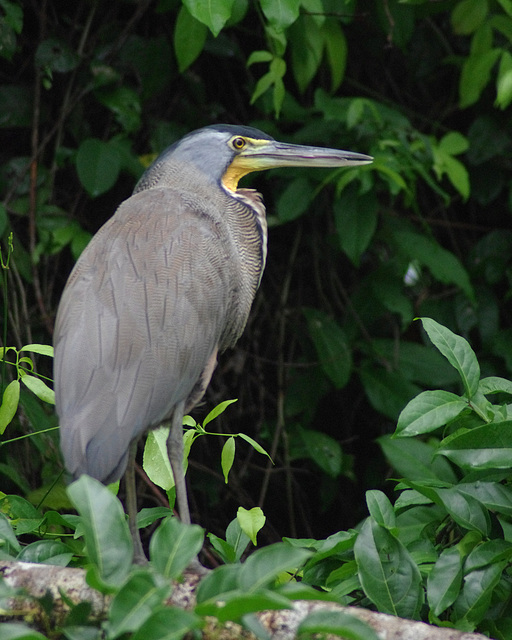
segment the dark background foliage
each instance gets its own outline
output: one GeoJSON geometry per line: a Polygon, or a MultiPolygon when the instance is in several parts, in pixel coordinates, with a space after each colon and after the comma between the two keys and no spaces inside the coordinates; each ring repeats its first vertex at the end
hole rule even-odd
{"type": "MultiPolygon", "coordinates": [[[[238,397],[215,426],[222,432],[245,432],[259,441],[272,455],[275,466],[241,442],[227,487],[220,470],[221,438],[201,438],[192,450],[189,475],[194,521],[220,535],[239,507],[261,506],[268,518],[263,540],[274,541],[285,535],[322,537],[357,524],[366,513],[364,490],[376,487],[388,492],[393,470],[375,439],[393,432],[400,409],[419,391],[440,386],[460,392],[456,375],[426,340],[414,316],[430,316],[470,339],[485,374],[511,376],[510,266],[511,150],[510,128],[512,19],[504,2],[477,0],[413,1],[382,0],[295,2],[217,2],[213,18],[192,1],[28,1],[0,0],[0,227],[4,257],[10,231],[14,238],[14,253],[4,280],[6,347],[50,342],[58,299],[72,265],[89,238],[131,192],[137,178],[158,152],[192,129],[219,121],[257,126],[279,139],[349,149],[375,155],[373,167],[342,172],[281,170],[245,179],[265,195],[270,227],[268,263],[248,326],[236,349],[222,356],[198,418],[222,400],[238,397]]],[[[1,490],[21,494],[37,502],[62,469],[55,431],[7,444],[0,449],[1,490]]],[[[19,411],[3,436],[8,439],[57,425],[53,411],[22,385],[19,411]]],[[[152,506],[164,500],[150,484],[140,481],[140,505],[152,506]]],[[[67,505],[62,478],[46,500],[53,508],[67,505]]],[[[52,377],[46,358],[37,357],[38,373],[52,377]]],[[[16,375],[13,367],[5,368],[6,383],[16,375]]]]}

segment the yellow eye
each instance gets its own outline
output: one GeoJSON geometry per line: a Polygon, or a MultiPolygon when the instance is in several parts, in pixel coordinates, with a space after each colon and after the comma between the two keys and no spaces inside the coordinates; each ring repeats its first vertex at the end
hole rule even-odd
{"type": "Polygon", "coordinates": [[[241,150],[246,146],[246,142],[244,138],[242,137],[234,137],[232,141],[232,146],[237,150],[241,150]]]}

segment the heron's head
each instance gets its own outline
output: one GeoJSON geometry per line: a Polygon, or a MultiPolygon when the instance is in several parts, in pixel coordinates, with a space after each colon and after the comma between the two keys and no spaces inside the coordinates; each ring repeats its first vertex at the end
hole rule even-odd
{"type": "Polygon", "coordinates": [[[239,180],[248,173],[274,168],[291,166],[300,167],[339,167],[364,165],[372,162],[372,157],[362,154],[348,151],[278,142],[260,130],[250,127],[231,125],[213,125],[191,132],[166,150],[148,170],[141,180],[141,183],[151,178],[151,174],[159,170],[168,162],[184,165],[193,165],[195,170],[230,191],[236,191],[239,180]]]}

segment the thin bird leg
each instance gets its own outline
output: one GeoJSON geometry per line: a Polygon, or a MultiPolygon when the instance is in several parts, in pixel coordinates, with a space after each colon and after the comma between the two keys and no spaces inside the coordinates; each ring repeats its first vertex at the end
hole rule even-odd
{"type": "Polygon", "coordinates": [[[134,555],[133,562],[136,564],[144,564],[148,562],[144,553],[141,541],[139,528],[137,526],[137,502],[135,476],[135,460],[137,449],[137,440],[133,440],[129,447],[129,457],[126,472],[124,477],[126,497],[126,506],[128,514],[128,519],[129,527],[132,538],[134,549],[134,555]]]}
{"type": "Polygon", "coordinates": [[[186,486],[183,468],[184,447],[183,442],[183,430],[184,400],[176,405],[172,417],[170,431],[167,440],[167,450],[176,488],[176,498],[179,514],[181,521],[187,524],[191,523],[186,486]]]}

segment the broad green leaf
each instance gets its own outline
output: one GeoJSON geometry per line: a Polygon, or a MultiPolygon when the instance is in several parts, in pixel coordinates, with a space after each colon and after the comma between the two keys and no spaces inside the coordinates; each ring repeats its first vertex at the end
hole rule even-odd
{"type": "Polygon", "coordinates": [[[80,57],[69,45],[65,40],[54,38],[49,38],[39,43],[35,55],[35,63],[37,67],[54,71],[60,73],[66,73],[76,68],[80,61],[80,57]]]}
{"type": "Polygon", "coordinates": [[[480,376],[480,368],[475,354],[467,341],[462,337],[455,334],[447,328],[429,318],[420,318],[424,329],[432,342],[460,374],[463,384],[466,396],[470,399],[476,392],[478,388],[480,376]]]}
{"type": "Polygon", "coordinates": [[[249,436],[243,433],[238,433],[237,436],[244,440],[248,443],[259,453],[266,456],[271,462],[273,462],[270,456],[261,445],[252,438],[249,436]]]}
{"type": "Polygon", "coordinates": [[[380,612],[413,619],[418,619],[420,609],[423,603],[424,595],[421,584],[422,580],[417,565],[401,542],[387,529],[380,526],[370,517],[365,520],[361,528],[354,547],[354,552],[358,567],[359,578],[363,589],[366,595],[375,605],[380,612]]]}
{"type": "Polygon", "coordinates": [[[458,131],[451,131],[442,137],[439,143],[439,148],[446,153],[452,156],[464,153],[469,148],[469,142],[467,138],[458,131]]]}
{"type": "Polygon", "coordinates": [[[487,424],[468,430],[461,430],[448,437],[440,443],[438,452],[464,468],[481,469],[510,469],[512,457],[512,421],[508,421],[487,424]]]}
{"type": "Polygon", "coordinates": [[[267,20],[275,27],[280,30],[284,29],[292,24],[299,17],[300,0],[260,0],[260,6],[267,20]]]}
{"type": "Polygon", "coordinates": [[[328,475],[333,478],[337,477],[341,474],[343,466],[343,452],[340,443],[327,434],[318,431],[305,429],[300,429],[300,436],[304,442],[307,455],[328,475]]]}
{"type": "Polygon", "coordinates": [[[1,630],[2,634],[2,640],[47,640],[47,637],[28,626],[23,623],[13,622],[2,622],[1,630]]]}
{"type": "Polygon", "coordinates": [[[44,564],[60,566],[67,566],[72,559],[74,554],[72,549],[63,543],[57,540],[38,540],[25,546],[17,557],[18,561],[30,562],[40,564],[44,564]]]}
{"type": "Polygon", "coordinates": [[[474,32],[486,18],[488,11],[488,5],[487,0],[461,0],[455,7],[452,13],[451,19],[454,32],[459,35],[468,35],[474,32]]]}
{"type": "Polygon", "coordinates": [[[1,547],[5,550],[4,546],[6,542],[11,546],[13,550],[17,552],[22,550],[11,525],[8,519],[4,513],[0,512],[0,539],[1,547]]]}
{"type": "Polygon", "coordinates": [[[493,482],[477,481],[472,483],[462,483],[457,486],[461,492],[468,493],[473,496],[482,504],[492,511],[506,515],[512,516],[512,489],[509,485],[505,485],[498,482],[493,482]]]}
{"type": "Polygon", "coordinates": [[[429,575],[427,585],[427,596],[428,602],[435,616],[438,616],[450,606],[451,606],[459,594],[461,588],[463,575],[461,555],[456,547],[452,547],[442,551],[432,570],[429,575]]]}
{"type": "Polygon", "coordinates": [[[445,425],[469,407],[467,401],[452,393],[440,390],[424,391],[410,401],[399,415],[396,431],[396,435],[405,436],[413,436],[431,432],[445,425]]]}
{"type": "Polygon", "coordinates": [[[394,528],[396,524],[396,520],[394,511],[390,501],[383,492],[376,490],[370,490],[366,492],[366,501],[370,515],[378,525],[390,529],[394,528]]]}
{"type": "Polygon", "coordinates": [[[459,104],[461,108],[466,108],[472,105],[478,101],[484,89],[490,81],[491,71],[497,61],[502,53],[501,49],[495,48],[482,54],[472,55],[466,58],[463,64],[459,82],[459,104]]]}
{"type": "Polygon", "coordinates": [[[284,543],[276,543],[260,549],[250,555],[243,565],[239,577],[239,582],[240,588],[246,592],[252,593],[271,584],[281,572],[287,571],[294,572],[301,568],[304,562],[312,555],[312,551],[299,548],[295,548],[288,544],[284,543]]]}
{"type": "Polygon", "coordinates": [[[144,449],[143,460],[143,467],[151,481],[166,491],[168,491],[174,487],[174,481],[167,451],[167,440],[169,433],[169,427],[165,425],[150,431],[147,437],[144,449]]]}
{"type": "Polygon", "coordinates": [[[208,423],[209,423],[225,411],[227,407],[236,402],[237,402],[237,399],[232,399],[230,400],[222,401],[215,407],[210,411],[204,419],[202,424],[204,429],[208,423]]]}
{"type": "Polygon", "coordinates": [[[502,393],[512,394],[512,381],[504,378],[493,376],[482,378],[480,381],[478,390],[485,395],[489,394],[502,393]]]}
{"type": "Polygon", "coordinates": [[[420,392],[420,388],[416,385],[405,379],[399,371],[389,371],[380,366],[376,365],[374,360],[367,360],[362,363],[360,370],[360,378],[367,396],[372,406],[381,413],[394,421],[398,418],[400,412],[407,403],[416,395],[420,392]]]}
{"type": "Polygon", "coordinates": [[[175,579],[179,577],[183,571],[197,556],[203,546],[204,536],[204,531],[199,525],[188,525],[183,523],[175,517],[165,518],[151,538],[149,551],[151,560],[155,568],[165,577],[175,579]]]}
{"type": "Polygon", "coordinates": [[[234,0],[184,0],[183,4],[194,18],[207,26],[215,37],[219,34],[222,29],[231,16],[234,0]]]}
{"type": "Polygon", "coordinates": [[[228,477],[234,461],[235,453],[235,438],[230,436],[226,441],[222,449],[221,456],[221,465],[224,477],[225,483],[228,484],[228,477]]]}
{"type": "Polygon", "coordinates": [[[321,28],[324,39],[326,53],[331,75],[331,92],[335,92],[340,86],[344,78],[348,54],[348,45],[345,35],[338,22],[334,20],[326,20],[321,28]]]}
{"type": "Polygon", "coordinates": [[[98,139],[88,138],[81,143],[76,156],[76,165],[79,178],[81,183],[84,187],[91,197],[96,197],[106,192],[114,185],[117,180],[121,167],[120,157],[117,149],[109,144],[98,139]]]}
{"type": "Polygon", "coordinates": [[[456,482],[456,476],[449,462],[441,456],[435,457],[436,447],[419,439],[405,438],[397,438],[387,435],[377,439],[386,457],[394,468],[400,475],[414,480],[426,479],[445,481],[451,483],[456,482]]]}
{"type": "Polygon", "coordinates": [[[306,307],[303,311],[306,318],[310,336],[313,342],[322,368],[337,389],[341,389],[347,384],[351,374],[352,366],[352,357],[349,343],[343,330],[336,321],[320,310],[306,307]]]}
{"type": "Polygon", "coordinates": [[[285,223],[293,220],[299,217],[308,210],[313,193],[313,189],[310,181],[303,177],[299,177],[292,180],[281,193],[277,199],[276,212],[280,223],[285,223]]]}
{"type": "Polygon", "coordinates": [[[286,597],[274,591],[264,589],[260,589],[255,592],[248,592],[239,590],[223,593],[221,598],[207,600],[196,606],[196,612],[201,615],[206,616],[214,616],[219,622],[223,623],[229,620],[237,621],[249,614],[259,611],[289,609],[293,608],[292,602],[286,597]]]}
{"type": "Polygon", "coordinates": [[[312,612],[303,619],[297,630],[297,636],[304,633],[311,634],[320,634],[321,638],[325,634],[329,636],[338,636],[347,640],[379,640],[377,633],[368,625],[354,616],[342,611],[317,610],[312,612]]]}
{"type": "Polygon", "coordinates": [[[291,69],[300,92],[304,92],[315,76],[322,60],[324,45],[324,37],[320,28],[312,16],[302,15],[289,29],[289,37],[291,49],[292,61],[291,69]]]}
{"type": "Polygon", "coordinates": [[[392,234],[397,247],[401,253],[427,267],[434,277],[439,281],[446,284],[453,284],[461,288],[470,299],[474,299],[474,292],[467,271],[455,255],[442,247],[432,238],[404,229],[395,229],[392,234]]]}
{"type": "Polygon", "coordinates": [[[241,530],[251,541],[257,547],[257,534],[264,526],[266,519],[265,515],[260,507],[255,507],[249,510],[244,509],[243,507],[239,507],[237,513],[237,521],[239,524],[241,530]]]}
{"type": "Polygon", "coordinates": [[[240,571],[240,565],[228,564],[230,565],[221,565],[217,567],[205,576],[199,583],[196,595],[196,600],[199,605],[206,602],[220,600],[219,596],[227,593],[234,592],[238,589],[238,578],[240,571]]]}
{"type": "Polygon", "coordinates": [[[502,109],[506,109],[512,101],[512,56],[510,52],[506,50],[504,50],[501,56],[496,89],[497,93],[496,98],[495,105],[502,109]]]}
{"type": "MultiPolygon", "coordinates": [[[[96,98],[115,115],[116,119],[126,133],[134,133],[141,127],[141,112],[142,110],[140,94],[130,87],[126,86],[107,86],[96,90],[96,98]]],[[[118,145],[114,144],[110,144],[112,150],[118,154],[120,164],[122,164],[122,153],[118,145]]]]}
{"type": "Polygon", "coordinates": [[[347,255],[355,266],[359,266],[361,258],[371,242],[377,227],[378,215],[378,209],[376,197],[373,191],[361,195],[357,186],[353,184],[342,191],[339,199],[335,201],[333,208],[338,240],[341,248],[347,255]]]}
{"type": "Polygon", "coordinates": [[[54,353],[54,349],[52,345],[38,344],[27,344],[20,349],[20,352],[27,351],[51,357],[53,357],[54,353]]]}
{"type": "Polygon", "coordinates": [[[15,416],[19,404],[20,388],[20,384],[18,380],[12,380],[7,386],[4,391],[2,399],[2,404],[0,407],[0,435],[3,434],[6,428],[15,416]]]}
{"type": "Polygon", "coordinates": [[[476,530],[485,536],[489,535],[491,523],[488,509],[470,495],[461,491],[456,487],[444,489],[434,489],[448,512],[457,523],[462,527],[469,530],[476,530]]]}
{"type": "Polygon", "coordinates": [[[463,588],[461,593],[454,603],[453,608],[455,617],[460,620],[462,618],[476,625],[483,619],[490,605],[494,590],[501,578],[503,570],[507,563],[503,561],[472,572],[465,576],[463,588]]]}
{"type": "Polygon", "coordinates": [[[192,16],[184,5],[180,9],[176,20],[174,34],[174,49],[178,63],[179,72],[182,73],[195,61],[202,51],[207,38],[207,26],[192,16]]]}
{"type": "Polygon", "coordinates": [[[168,583],[159,583],[156,577],[147,571],[133,574],[114,597],[108,611],[108,637],[116,637],[129,632],[137,631],[152,614],[155,609],[160,605],[169,594],[172,586],[168,583]]]}
{"type": "Polygon", "coordinates": [[[269,62],[273,59],[273,55],[270,51],[264,50],[258,50],[252,52],[246,62],[247,66],[251,66],[253,64],[265,62],[269,62]]]}
{"type": "MultiPolygon", "coordinates": [[[[237,517],[229,524],[226,530],[226,542],[231,546],[234,551],[234,561],[238,561],[246,549],[250,541],[250,537],[241,526],[238,512],[237,517]]],[[[250,517],[249,529],[256,535],[259,530],[263,527],[265,521],[265,517],[261,509],[257,507],[247,512],[250,517]],[[259,511],[254,511],[254,509],[259,509],[259,511]]],[[[239,511],[243,508],[240,506],[239,511]]]]}
{"type": "Polygon", "coordinates": [[[481,543],[475,546],[471,551],[465,561],[464,566],[464,571],[466,574],[472,571],[486,567],[488,565],[499,563],[503,561],[509,561],[512,556],[512,543],[502,539],[496,538],[481,543]]]}
{"type": "Polygon", "coordinates": [[[180,640],[195,630],[203,627],[203,622],[198,616],[191,612],[174,607],[162,607],[153,611],[149,618],[143,623],[131,637],[131,640],[180,640]]]}
{"type": "Polygon", "coordinates": [[[21,375],[21,380],[26,387],[31,391],[41,400],[50,404],[55,404],[55,394],[53,390],[49,388],[46,384],[42,379],[28,374],[21,375]]]}
{"type": "Polygon", "coordinates": [[[96,566],[100,578],[107,586],[119,586],[128,575],[133,557],[133,544],[123,509],[119,500],[100,482],[88,476],[84,475],[67,487],[70,499],[81,517],[81,525],[83,529],[88,558],[96,566]]]}

